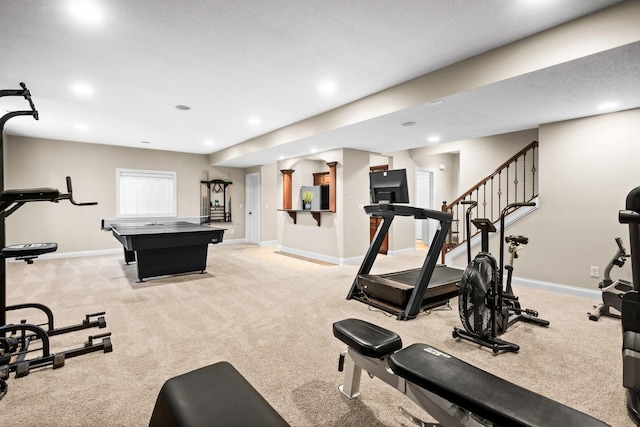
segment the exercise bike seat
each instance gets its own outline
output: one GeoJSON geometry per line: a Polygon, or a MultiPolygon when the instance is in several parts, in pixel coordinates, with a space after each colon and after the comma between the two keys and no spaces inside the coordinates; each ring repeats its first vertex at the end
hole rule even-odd
{"type": "Polygon", "coordinates": [[[608,425],[588,415],[507,381],[425,344],[418,343],[409,346],[389,356],[389,365],[395,374],[416,385],[434,393],[459,406],[498,425],[522,426],[569,427],[607,426],[608,425]]]}
{"type": "Polygon", "coordinates": [[[27,244],[20,244],[10,245],[0,250],[3,257],[8,258],[33,258],[46,253],[55,252],[57,249],[57,243],[29,243],[27,244]]]}
{"type": "Polygon", "coordinates": [[[513,244],[516,246],[521,244],[524,245],[528,244],[529,239],[527,237],[519,235],[518,236],[510,235],[505,238],[505,242],[509,244],[513,244]]]}

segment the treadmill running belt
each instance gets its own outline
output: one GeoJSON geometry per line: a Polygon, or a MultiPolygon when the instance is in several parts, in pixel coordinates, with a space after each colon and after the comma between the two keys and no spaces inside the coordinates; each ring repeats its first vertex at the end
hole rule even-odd
{"type": "MultiPolygon", "coordinates": [[[[370,297],[377,298],[395,305],[401,306],[405,306],[410,298],[419,275],[422,270],[419,268],[415,269],[377,275],[371,274],[365,274],[359,275],[357,280],[358,286],[364,293],[370,297]]],[[[457,296],[458,292],[458,285],[464,271],[460,269],[449,267],[442,265],[437,265],[434,270],[423,299],[427,300],[437,297],[441,297],[438,299],[447,299],[457,296]]]]}

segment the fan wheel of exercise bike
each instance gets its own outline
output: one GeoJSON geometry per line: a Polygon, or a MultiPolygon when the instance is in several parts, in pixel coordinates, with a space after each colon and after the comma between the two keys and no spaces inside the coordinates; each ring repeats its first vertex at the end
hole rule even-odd
{"type": "Polygon", "coordinates": [[[488,255],[485,257],[479,256],[474,259],[465,271],[460,283],[458,303],[460,318],[464,328],[466,330],[482,337],[490,336],[491,332],[491,310],[489,305],[491,299],[492,285],[496,278],[495,260],[488,255]]]}

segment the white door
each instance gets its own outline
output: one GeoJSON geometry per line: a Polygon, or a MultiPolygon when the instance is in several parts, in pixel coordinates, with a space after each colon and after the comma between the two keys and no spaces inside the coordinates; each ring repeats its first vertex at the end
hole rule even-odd
{"type": "Polygon", "coordinates": [[[249,243],[254,243],[258,244],[260,240],[260,176],[258,172],[245,175],[245,190],[246,198],[245,202],[246,206],[246,217],[245,221],[246,227],[246,238],[249,243]]]}
{"type": "MultiPolygon", "coordinates": [[[[434,202],[433,197],[433,173],[434,172],[422,169],[416,169],[416,207],[428,209],[433,209],[434,202]]],[[[433,220],[415,220],[416,222],[415,226],[416,238],[422,240],[424,244],[429,245],[432,240],[436,230],[436,225],[433,220]]]]}

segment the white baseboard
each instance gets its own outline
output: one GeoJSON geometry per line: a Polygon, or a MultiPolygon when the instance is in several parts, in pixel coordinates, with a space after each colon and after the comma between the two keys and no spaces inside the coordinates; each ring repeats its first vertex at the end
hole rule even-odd
{"type": "Polygon", "coordinates": [[[408,254],[412,253],[416,251],[416,247],[408,247],[410,248],[406,248],[397,250],[388,250],[387,255],[390,256],[399,256],[408,254]]]}
{"type": "Polygon", "coordinates": [[[273,246],[277,245],[277,240],[273,240],[269,241],[262,241],[257,244],[262,247],[267,246],[273,246]]]}
{"type": "Polygon", "coordinates": [[[278,245],[276,247],[278,251],[294,255],[326,262],[334,264],[343,265],[344,263],[344,259],[317,253],[286,247],[278,245]]]}
{"type": "Polygon", "coordinates": [[[585,298],[595,300],[601,300],[601,296],[602,294],[600,290],[595,290],[565,285],[549,282],[513,277],[512,282],[515,285],[557,293],[567,295],[585,298]]]}
{"type": "Polygon", "coordinates": [[[248,241],[244,238],[236,239],[228,239],[224,238],[222,244],[232,244],[241,243],[245,243],[248,241]]]}

